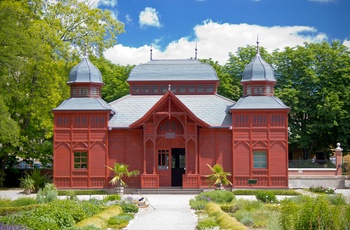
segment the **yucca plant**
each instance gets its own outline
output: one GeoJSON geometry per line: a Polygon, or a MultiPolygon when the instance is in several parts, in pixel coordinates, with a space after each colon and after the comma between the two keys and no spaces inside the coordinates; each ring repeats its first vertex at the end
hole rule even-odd
{"type": "Polygon", "coordinates": [[[110,183],[113,185],[122,186],[126,186],[126,184],[123,180],[124,177],[128,177],[140,175],[138,170],[129,171],[128,167],[129,167],[128,165],[124,164],[120,164],[116,162],[115,161],[114,166],[115,167],[105,166],[109,169],[114,172],[114,177],[111,179],[109,183],[110,183]]]}
{"type": "Polygon", "coordinates": [[[213,185],[214,185],[218,188],[216,189],[222,189],[223,184],[224,185],[228,185],[228,184],[232,185],[231,181],[228,180],[227,177],[232,175],[230,174],[232,173],[226,172],[225,173],[223,167],[219,164],[215,164],[213,167],[208,164],[207,164],[210,169],[212,172],[212,174],[206,176],[209,183],[209,187],[213,185]]]}

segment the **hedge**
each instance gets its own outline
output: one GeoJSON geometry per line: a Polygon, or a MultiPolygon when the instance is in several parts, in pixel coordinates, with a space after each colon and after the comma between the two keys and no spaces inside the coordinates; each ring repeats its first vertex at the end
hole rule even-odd
{"type": "Polygon", "coordinates": [[[228,229],[243,230],[247,230],[247,227],[241,223],[237,221],[234,217],[232,217],[223,211],[221,209],[217,204],[211,202],[206,205],[206,210],[208,214],[210,217],[214,217],[219,225],[220,229],[228,229]]]}
{"type": "Polygon", "coordinates": [[[107,227],[108,221],[111,217],[119,215],[121,212],[122,214],[122,210],[120,206],[112,206],[100,213],[86,219],[84,219],[75,225],[77,228],[81,228],[92,225],[98,228],[102,228],[103,229],[107,227]]]}

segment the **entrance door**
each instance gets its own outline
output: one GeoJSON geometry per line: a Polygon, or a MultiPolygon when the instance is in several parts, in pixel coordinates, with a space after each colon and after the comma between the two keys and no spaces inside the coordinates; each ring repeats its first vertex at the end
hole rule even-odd
{"type": "Polygon", "coordinates": [[[185,149],[183,148],[172,148],[171,151],[171,186],[182,186],[182,175],[185,174],[185,149]]]}
{"type": "Polygon", "coordinates": [[[169,152],[171,152],[167,149],[162,149],[164,150],[158,150],[158,166],[159,182],[159,186],[170,186],[171,184],[171,179],[170,181],[171,175],[170,155],[169,152]]]}

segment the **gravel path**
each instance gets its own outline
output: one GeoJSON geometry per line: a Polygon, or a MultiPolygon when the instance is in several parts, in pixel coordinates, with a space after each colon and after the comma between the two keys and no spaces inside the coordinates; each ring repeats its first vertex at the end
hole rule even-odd
{"type": "MultiPolygon", "coordinates": [[[[152,230],[191,230],[195,229],[197,222],[196,216],[190,208],[189,200],[195,197],[195,195],[150,195],[143,195],[148,201],[150,205],[147,209],[141,209],[135,217],[125,229],[130,230],[145,230],[143,229],[152,230]]],[[[141,197],[135,196],[136,199],[141,197]]]]}

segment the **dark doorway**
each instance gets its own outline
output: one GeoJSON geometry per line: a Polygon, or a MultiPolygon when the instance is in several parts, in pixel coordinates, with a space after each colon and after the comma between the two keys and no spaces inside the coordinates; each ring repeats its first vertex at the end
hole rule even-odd
{"type": "Polygon", "coordinates": [[[174,148],[171,150],[172,158],[172,163],[171,168],[172,166],[171,181],[171,185],[174,186],[182,186],[182,175],[185,174],[185,167],[186,163],[185,158],[185,149],[183,148],[174,148]]]}

